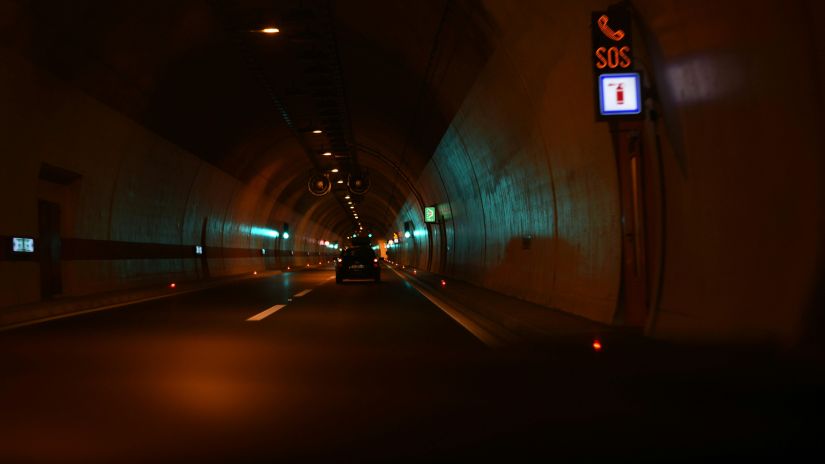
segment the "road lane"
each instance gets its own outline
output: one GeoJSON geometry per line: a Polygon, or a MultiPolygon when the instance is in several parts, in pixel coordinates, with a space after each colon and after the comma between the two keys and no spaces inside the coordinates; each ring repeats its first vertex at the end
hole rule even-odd
{"type": "Polygon", "coordinates": [[[332,270],[300,272],[253,280],[172,298],[30,326],[0,334],[1,372],[0,407],[6,420],[0,428],[0,458],[73,462],[205,458],[239,453],[266,454],[275,433],[282,453],[298,455],[315,447],[306,441],[316,431],[332,442],[348,435],[347,443],[360,443],[355,429],[371,434],[388,422],[419,416],[422,391],[435,396],[443,377],[458,355],[483,355],[485,347],[399,279],[391,276],[381,283],[353,281],[338,286],[330,278],[332,270]],[[281,308],[253,325],[246,320],[273,306],[281,308]],[[407,402],[411,396],[420,398],[412,408],[407,402]],[[341,434],[342,420],[350,425],[341,434]],[[304,297],[288,301],[296,293],[304,297]],[[205,440],[211,447],[200,449],[205,440]]]}
{"type": "Polygon", "coordinates": [[[589,459],[636,456],[640,449],[652,460],[700,458],[715,453],[788,449],[801,450],[817,432],[817,391],[776,381],[792,375],[761,362],[743,367],[711,350],[707,357],[686,356],[661,350],[632,352],[620,357],[618,346],[609,345],[598,354],[584,346],[553,345],[546,350],[491,350],[392,272],[383,272],[383,282],[356,281],[334,284],[331,268],[252,280],[205,291],[0,333],[0,462],[120,462],[365,461],[498,459],[509,462],[532,454],[569,462],[583,456],[589,459]],[[246,320],[280,304],[284,306],[254,324],[246,320]]]}

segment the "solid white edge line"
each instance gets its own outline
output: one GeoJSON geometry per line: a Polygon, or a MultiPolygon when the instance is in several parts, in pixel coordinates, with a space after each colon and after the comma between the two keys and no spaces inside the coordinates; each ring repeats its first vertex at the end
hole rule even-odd
{"type": "Polygon", "coordinates": [[[248,321],[260,321],[281,309],[287,305],[275,305],[270,308],[245,320],[248,321]]]}
{"type": "Polygon", "coordinates": [[[62,314],[6,326],[0,327],[0,332],[14,329],[53,321],[91,313],[133,305],[139,304],[156,300],[168,298],[209,289],[213,287],[207,287],[205,288],[199,288],[176,291],[173,293],[158,295],[135,300],[112,304],[100,307],[62,314]]]}
{"type": "Polygon", "coordinates": [[[501,346],[501,342],[488,331],[447,304],[437,297],[391,267],[390,268],[394,273],[407,282],[421,294],[456,322],[486,345],[492,347],[501,346]]]}
{"type": "Polygon", "coordinates": [[[306,289],[294,295],[294,297],[302,297],[312,291],[312,289],[306,289]]]}
{"type": "MultiPolygon", "coordinates": [[[[177,290],[171,293],[157,295],[140,299],[111,304],[99,307],[50,316],[43,318],[13,324],[0,327],[0,332],[8,331],[20,328],[54,321],[87,314],[153,301],[202,291],[242,281],[265,276],[252,275],[248,276],[235,276],[238,278],[225,282],[217,282],[201,287],[181,290],[177,290]]],[[[270,271],[272,275],[278,275],[284,273],[281,271],[270,271]]]]}

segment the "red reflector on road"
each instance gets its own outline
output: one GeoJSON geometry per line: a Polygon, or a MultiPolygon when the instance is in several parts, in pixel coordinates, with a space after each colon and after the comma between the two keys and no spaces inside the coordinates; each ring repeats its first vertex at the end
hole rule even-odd
{"type": "Polygon", "coordinates": [[[594,351],[601,351],[602,347],[602,345],[600,341],[598,340],[594,340],[592,344],[594,351]]]}

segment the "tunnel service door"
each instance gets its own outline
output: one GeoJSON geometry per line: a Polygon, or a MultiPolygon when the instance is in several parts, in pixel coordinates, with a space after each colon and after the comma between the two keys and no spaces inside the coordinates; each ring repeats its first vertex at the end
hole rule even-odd
{"type": "Polygon", "coordinates": [[[618,324],[634,327],[644,327],[648,313],[647,294],[647,278],[644,198],[642,160],[643,153],[641,141],[643,125],[642,121],[611,121],[619,180],[621,214],[622,242],[621,246],[622,260],[620,297],[616,320],[618,324]]]}
{"type": "Polygon", "coordinates": [[[38,204],[39,226],[39,253],[41,285],[41,295],[42,299],[48,299],[62,292],[62,283],[60,263],[60,253],[61,243],[59,230],[60,226],[60,206],[56,203],[40,200],[38,204]]]}

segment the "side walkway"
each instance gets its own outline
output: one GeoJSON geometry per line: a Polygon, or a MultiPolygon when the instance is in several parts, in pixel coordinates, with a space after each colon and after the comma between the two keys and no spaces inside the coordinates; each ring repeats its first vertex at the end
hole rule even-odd
{"type": "Polygon", "coordinates": [[[623,344],[630,342],[645,343],[644,337],[639,334],[599,323],[561,311],[514,298],[464,282],[387,261],[385,265],[390,270],[395,271],[438,306],[446,306],[445,311],[455,313],[450,315],[489,345],[496,346],[533,345],[551,343],[555,345],[577,345],[592,349],[593,342],[621,339],[623,344]]]}
{"type": "Polygon", "coordinates": [[[260,278],[279,274],[283,271],[259,271],[212,278],[206,280],[175,283],[174,288],[169,285],[160,287],[156,286],[110,292],[74,297],[61,297],[36,303],[0,308],[0,331],[90,312],[100,311],[143,302],[199,291],[248,279],[260,278]]]}

